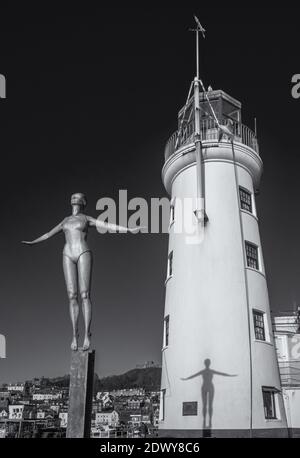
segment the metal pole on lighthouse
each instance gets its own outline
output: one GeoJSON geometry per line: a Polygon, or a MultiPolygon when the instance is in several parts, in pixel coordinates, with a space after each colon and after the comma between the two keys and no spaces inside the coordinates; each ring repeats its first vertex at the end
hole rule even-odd
{"type": "Polygon", "coordinates": [[[194,79],[194,102],[195,124],[195,148],[196,160],[197,182],[197,203],[195,212],[194,212],[197,219],[200,224],[204,225],[208,218],[205,211],[205,200],[204,177],[204,171],[202,161],[202,139],[200,117],[200,90],[199,85],[200,81],[199,70],[199,33],[200,31],[205,39],[205,30],[202,26],[198,18],[194,15],[195,20],[197,25],[196,29],[192,29],[196,34],[196,76],[194,79]]]}

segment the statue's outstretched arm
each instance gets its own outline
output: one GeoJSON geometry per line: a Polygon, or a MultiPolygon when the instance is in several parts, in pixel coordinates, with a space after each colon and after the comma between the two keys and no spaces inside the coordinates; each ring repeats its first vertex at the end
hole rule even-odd
{"type": "Polygon", "coordinates": [[[238,375],[236,374],[230,374],[217,371],[213,370],[210,370],[214,373],[212,374],[218,375],[230,377],[235,377],[238,375]]]}
{"type": "Polygon", "coordinates": [[[130,228],[105,222],[99,219],[96,219],[92,217],[88,216],[87,215],[87,219],[89,223],[89,225],[98,228],[103,228],[114,231],[115,232],[129,232],[134,233],[138,232],[141,228],[142,227],[138,227],[130,229],[130,228]]]}
{"type": "Polygon", "coordinates": [[[63,221],[61,222],[47,233],[36,239],[32,241],[23,241],[21,242],[27,244],[31,245],[34,244],[39,243],[48,239],[55,235],[61,231],[63,226],[63,221]]]}
{"type": "Polygon", "coordinates": [[[196,377],[200,375],[202,375],[203,371],[203,370],[200,371],[190,376],[185,378],[181,378],[181,380],[189,380],[196,377]]]}

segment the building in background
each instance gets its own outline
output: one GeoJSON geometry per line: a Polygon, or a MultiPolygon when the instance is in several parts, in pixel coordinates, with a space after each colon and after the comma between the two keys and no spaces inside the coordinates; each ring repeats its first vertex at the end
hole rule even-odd
{"type": "Polygon", "coordinates": [[[299,310],[289,315],[285,314],[274,317],[274,331],[282,388],[288,426],[291,437],[300,437],[300,319],[299,310]]]}
{"type": "Polygon", "coordinates": [[[119,422],[119,415],[117,411],[113,410],[111,412],[107,411],[101,412],[97,412],[95,415],[95,422],[96,426],[102,426],[106,425],[107,426],[114,427],[118,426],[119,422]]]}
{"type": "Polygon", "coordinates": [[[8,410],[9,409],[0,409],[0,419],[7,419],[9,415],[8,410]]]}
{"type": "Polygon", "coordinates": [[[55,412],[49,407],[45,405],[46,406],[39,407],[36,412],[36,419],[41,419],[54,420],[57,415],[57,413],[55,412]]]}
{"type": "Polygon", "coordinates": [[[0,394],[0,411],[3,408],[8,409],[8,407],[11,402],[11,393],[8,391],[1,391],[0,394]]]}
{"type": "Polygon", "coordinates": [[[61,428],[67,428],[68,420],[68,410],[66,409],[61,409],[59,413],[60,425],[61,428]]]}
{"type": "Polygon", "coordinates": [[[36,411],[35,406],[31,405],[23,404],[11,404],[13,405],[9,405],[9,420],[18,420],[35,419],[36,417],[36,411]]]}
{"type": "Polygon", "coordinates": [[[151,423],[151,419],[149,414],[131,414],[130,417],[130,419],[128,423],[131,426],[135,428],[136,427],[141,427],[142,424],[150,425],[151,423]]]}
{"type": "Polygon", "coordinates": [[[114,397],[108,392],[98,392],[96,396],[96,400],[99,401],[100,410],[112,410],[114,405],[114,397]]]}
{"type": "Polygon", "coordinates": [[[7,387],[7,391],[9,392],[13,392],[18,393],[16,392],[23,393],[24,393],[26,388],[26,387],[25,383],[18,383],[16,384],[9,384],[7,387]]]}
{"type": "Polygon", "coordinates": [[[48,402],[57,400],[62,399],[62,394],[60,391],[56,391],[51,390],[47,391],[39,391],[35,393],[33,393],[32,398],[33,401],[48,402]]]}
{"type": "Polygon", "coordinates": [[[10,405],[9,408],[9,419],[12,420],[21,420],[23,417],[24,405],[10,405]]]}
{"type": "Polygon", "coordinates": [[[110,395],[114,397],[123,396],[144,396],[145,394],[145,389],[143,388],[126,388],[128,389],[124,389],[114,390],[110,391],[110,395]]]}

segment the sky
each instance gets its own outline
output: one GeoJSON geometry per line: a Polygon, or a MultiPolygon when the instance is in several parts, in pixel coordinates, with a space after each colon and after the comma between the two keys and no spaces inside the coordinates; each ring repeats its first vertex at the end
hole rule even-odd
{"type": "MultiPolygon", "coordinates": [[[[70,194],[83,191],[88,197],[87,214],[97,217],[96,202],[101,196],[117,199],[119,189],[126,189],[129,197],[167,197],[161,179],[165,143],[176,128],[178,111],[184,104],[189,86],[195,72],[194,36],[188,29],[194,26],[193,13],[198,15],[207,32],[200,46],[200,75],[206,85],[223,90],[242,102],[242,121],[252,129],[257,118],[258,136],[264,169],[259,195],[256,199],[272,312],[291,310],[294,303],[300,303],[299,130],[300,101],[291,96],[292,76],[300,72],[298,14],[292,9],[234,8],[153,8],[43,9],[31,9],[27,6],[22,9],[1,7],[0,46],[0,73],[5,75],[7,83],[7,99],[0,99],[1,196],[0,333],[6,336],[8,358],[0,360],[0,383],[26,380],[38,376],[59,376],[69,372],[71,331],[62,267],[63,234],[33,247],[22,245],[21,240],[32,239],[46,232],[70,213],[70,194]]],[[[92,297],[93,303],[92,343],[96,351],[96,372],[101,376],[122,373],[150,359],[160,364],[168,240],[166,234],[99,234],[91,229],[88,242],[94,254],[92,297]]]]}

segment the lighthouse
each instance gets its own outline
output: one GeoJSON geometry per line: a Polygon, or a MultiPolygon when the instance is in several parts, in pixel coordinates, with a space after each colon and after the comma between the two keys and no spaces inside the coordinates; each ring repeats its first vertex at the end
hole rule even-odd
{"type": "MultiPolygon", "coordinates": [[[[185,106],[178,112],[178,129],[166,143],[162,179],[171,201],[171,210],[166,280],[165,305],[163,321],[162,372],[159,429],[159,436],[167,437],[286,437],[288,433],[272,328],[266,276],[256,203],[263,165],[256,134],[242,122],[241,102],[222,90],[206,90],[200,78],[197,64],[197,74],[191,85],[185,106]]],[[[197,62],[199,32],[204,32],[197,23],[197,62]]]]}

